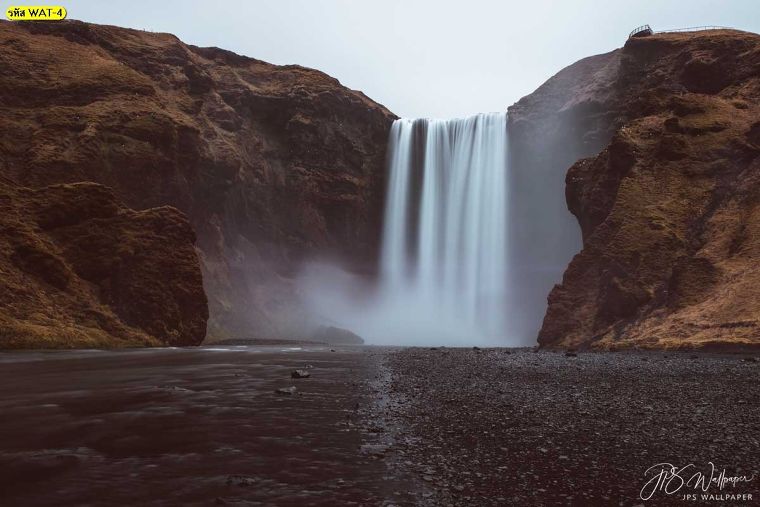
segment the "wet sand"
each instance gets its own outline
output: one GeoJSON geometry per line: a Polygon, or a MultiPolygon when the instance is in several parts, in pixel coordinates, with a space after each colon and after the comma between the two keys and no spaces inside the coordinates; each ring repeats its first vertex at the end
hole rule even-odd
{"type": "MultiPolygon", "coordinates": [[[[711,460],[730,474],[756,475],[755,481],[736,486],[735,490],[760,496],[760,364],[735,356],[647,353],[582,354],[570,358],[560,353],[514,350],[348,348],[262,346],[118,351],[19,352],[0,355],[0,505],[638,505],[646,468],[662,461],[702,468],[711,460]],[[309,379],[291,379],[289,373],[296,368],[309,370],[309,379]],[[296,395],[276,394],[275,389],[296,386],[296,395]]],[[[681,501],[658,493],[646,505],[667,505],[681,501]]]]}

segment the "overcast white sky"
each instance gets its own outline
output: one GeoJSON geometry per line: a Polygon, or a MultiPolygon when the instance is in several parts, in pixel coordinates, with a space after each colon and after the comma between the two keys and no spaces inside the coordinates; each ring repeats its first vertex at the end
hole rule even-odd
{"type": "Polygon", "coordinates": [[[703,25],[729,26],[760,33],[760,0],[638,0],[622,2],[611,0],[531,0],[527,1],[451,0],[298,0],[134,1],[71,0],[63,2],[70,18],[175,34],[185,42],[201,46],[217,46],[277,64],[294,63],[323,70],[351,88],[360,90],[402,117],[460,117],[479,112],[502,111],[564,67],[585,56],[606,52],[622,45],[631,29],[648,22],[655,30],[703,25]]]}

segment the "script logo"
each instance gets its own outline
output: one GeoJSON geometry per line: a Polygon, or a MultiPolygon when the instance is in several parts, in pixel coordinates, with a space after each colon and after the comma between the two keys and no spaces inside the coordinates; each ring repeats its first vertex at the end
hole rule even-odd
{"type": "Polygon", "coordinates": [[[754,478],[754,474],[749,477],[742,475],[728,475],[725,469],[717,470],[713,462],[709,462],[704,471],[700,470],[692,463],[679,467],[670,463],[659,463],[648,468],[643,474],[647,480],[640,492],[640,499],[649,501],[657,492],[667,496],[678,495],[682,500],[691,501],[752,501],[752,493],[740,493],[736,492],[737,485],[751,482],[754,478]],[[731,489],[724,491],[730,485],[731,489]]]}

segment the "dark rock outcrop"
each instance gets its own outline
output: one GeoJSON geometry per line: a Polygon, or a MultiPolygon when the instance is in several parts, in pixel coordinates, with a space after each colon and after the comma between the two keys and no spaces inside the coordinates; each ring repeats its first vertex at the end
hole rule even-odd
{"type": "Polygon", "coordinates": [[[129,206],[137,210],[171,205],[186,213],[197,235],[199,253],[210,310],[209,338],[298,338],[309,331],[299,328],[297,296],[293,280],[301,260],[306,256],[340,260],[353,271],[372,271],[380,232],[385,148],[392,114],[360,93],[346,89],[338,81],[318,71],[297,66],[277,66],[219,49],[188,46],[172,35],[70,21],[55,23],[0,23],[0,173],[29,188],[91,180],[108,186],[129,206]]]}
{"type": "Polygon", "coordinates": [[[199,264],[194,247],[195,236],[185,215],[169,206],[136,211],[124,207],[107,187],[93,183],[64,184],[32,189],[21,187],[6,179],[0,178],[0,282],[0,348],[53,348],[158,345],[198,345],[205,336],[208,313],[199,264]]]}
{"type": "Polygon", "coordinates": [[[575,163],[566,174],[567,205],[582,229],[583,247],[567,268],[561,284],[552,289],[538,342],[543,346],[612,348],[737,348],[760,345],[760,310],[756,288],[760,280],[760,221],[757,202],[760,195],[760,147],[755,136],[760,115],[760,35],[723,29],[692,33],[662,34],[629,40],[621,50],[582,61],[589,70],[573,74],[573,65],[516,106],[516,121],[526,121],[526,133],[554,117],[563,131],[562,118],[575,109],[573,124],[582,126],[564,133],[577,143],[610,141],[600,152],[575,163]]]}
{"type": "Polygon", "coordinates": [[[364,343],[364,341],[361,337],[349,330],[331,326],[322,326],[317,329],[312,338],[314,341],[324,343],[336,345],[360,345],[364,343]]]}

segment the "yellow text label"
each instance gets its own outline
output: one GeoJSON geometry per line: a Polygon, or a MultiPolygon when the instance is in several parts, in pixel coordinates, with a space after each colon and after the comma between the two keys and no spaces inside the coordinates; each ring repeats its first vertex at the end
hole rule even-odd
{"type": "Polygon", "coordinates": [[[44,20],[48,21],[55,20],[62,20],[66,18],[67,12],[65,8],[60,6],[11,6],[6,11],[6,18],[12,21],[27,21],[44,20]]]}

